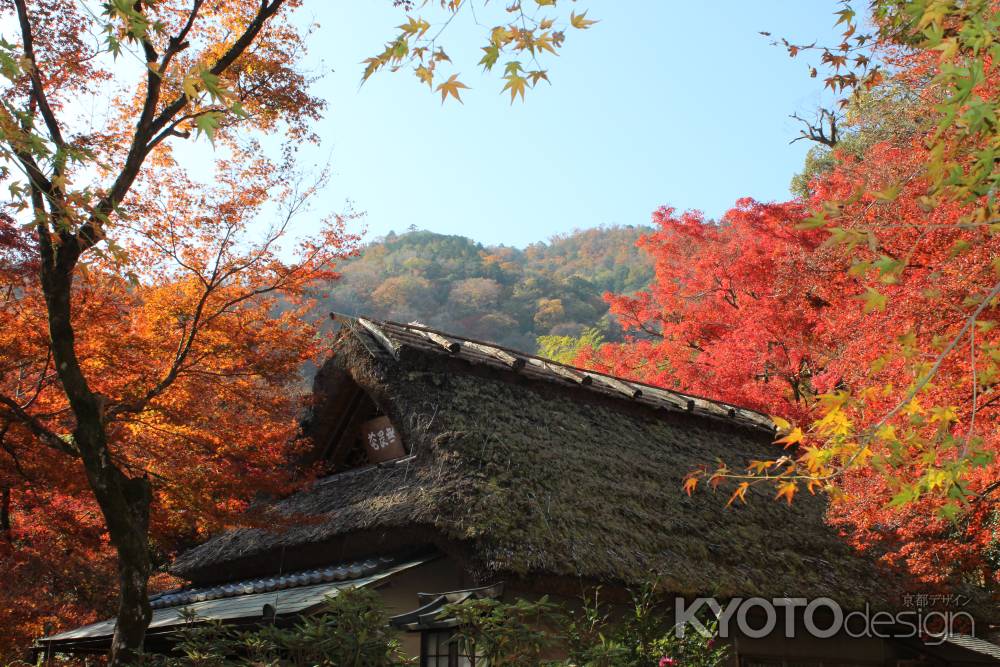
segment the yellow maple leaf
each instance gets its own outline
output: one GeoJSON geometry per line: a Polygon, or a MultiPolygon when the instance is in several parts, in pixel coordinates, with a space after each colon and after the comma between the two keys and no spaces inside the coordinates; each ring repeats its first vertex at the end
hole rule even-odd
{"type": "Polygon", "coordinates": [[[523,102],[524,99],[525,91],[526,89],[527,79],[516,74],[511,74],[504,78],[507,82],[501,92],[509,90],[511,95],[511,105],[519,93],[523,102]]]}
{"type": "Polygon", "coordinates": [[[931,413],[930,422],[940,422],[947,424],[958,421],[958,416],[954,407],[950,406],[936,406],[931,409],[931,413]]]}
{"type": "Polygon", "coordinates": [[[794,494],[797,492],[797,483],[788,481],[778,484],[778,491],[775,497],[775,499],[785,498],[789,506],[792,502],[794,494]]]}
{"type": "Polygon", "coordinates": [[[364,81],[368,79],[380,68],[386,63],[381,57],[370,57],[361,62],[366,65],[361,79],[364,81]]]}
{"type": "Polygon", "coordinates": [[[491,43],[498,47],[502,47],[511,41],[513,33],[505,27],[501,26],[497,26],[492,30],[490,39],[491,43]]]}
{"type": "Polygon", "coordinates": [[[749,487],[749,482],[740,482],[726,504],[727,508],[738,498],[742,503],[746,504],[745,496],[746,492],[749,487]]]}
{"type": "Polygon", "coordinates": [[[577,29],[586,29],[599,21],[586,19],[587,10],[580,14],[576,16],[575,12],[571,12],[570,18],[570,22],[573,27],[577,29]]]}
{"type": "Polygon", "coordinates": [[[195,98],[198,94],[198,87],[199,79],[195,73],[191,73],[184,77],[181,84],[183,91],[188,98],[195,98]]]}
{"type": "Polygon", "coordinates": [[[533,40],[533,49],[537,49],[539,51],[548,51],[554,55],[558,55],[553,45],[551,33],[547,32],[544,32],[533,40]]]}
{"type": "Polygon", "coordinates": [[[891,424],[884,424],[876,430],[875,435],[878,439],[889,442],[892,442],[898,440],[896,432],[895,426],[891,424]]]}
{"type": "Polygon", "coordinates": [[[851,455],[849,457],[852,467],[862,467],[874,456],[874,452],[869,447],[858,445],[845,450],[851,455]]]}
{"type": "Polygon", "coordinates": [[[433,76],[433,71],[424,66],[420,65],[415,69],[415,73],[418,78],[422,83],[426,83],[428,86],[432,86],[433,76]]]}
{"type": "Polygon", "coordinates": [[[791,429],[791,425],[788,421],[781,417],[772,415],[770,418],[776,427],[780,431],[787,431],[791,429]]]}
{"type": "Polygon", "coordinates": [[[812,473],[818,472],[821,467],[825,465],[829,457],[829,453],[825,450],[820,449],[814,446],[806,446],[804,452],[797,461],[799,464],[803,465],[812,473]]]}
{"type": "Polygon", "coordinates": [[[531,80],[532,87],[534,87],[540,80],[544,80],[548,82],[547,71],[543,70],[533,70],[528,73],[531,80]]]}
{"type": "Polygon", "coordinates": [[[803,440],[804,435],[800,427],[795,427],[785,436],[774,441],[777,444],[784,444],[787,448],[803,440]]]}
{"type": "Polygon", "coordinates": [[[453,74],[448,80],[440,84],[439,85],[436,90],[441,93],[442,105],[449,94],[450,95],[463,104],[459,94],[459,89],[468,89],[469,87],[457,79],[458,74],[453,74]]]}

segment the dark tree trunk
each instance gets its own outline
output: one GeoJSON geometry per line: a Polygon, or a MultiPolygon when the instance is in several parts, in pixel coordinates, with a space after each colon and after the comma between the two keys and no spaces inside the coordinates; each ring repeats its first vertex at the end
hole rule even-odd
{"type": "Polygon", "coordinates": [[[110,462],[102,428],[97,435],[101,444],[96,447],[80,446],[81,450],[98,451],[98,456],[84,454],[84,466],[107,525],[111,542],[117,553],[119,582],[119,600],[116,626],[110,657],[110,665],[131,665],[142,649],[144,636],[151,617],[147,591],[147,581],[151,572],[151,564],[148,545],[148,528],[151,493],[150,485],[145,478],[129,478],[110,462]]]}
{"type": "Polygon", "coordinates": [[[3,539],[9,543],[12,541],[11,503],[11,491],[9,487],[3,487],[0,491],[0,533],[2,531],[3,539]]]}
{"type": "Polygon", "coordinates": [[[75,336],[71,320],[72,271],[78,256],[71,248],[63,246],[43,264],[41,278],[47,306],[53,359],[62,385],[76,418],[73,442],[79,453],[90,485],[104,517],[111,542],[117,553],[120,590],[118,615],[109,664],[114,666],[132,664],[142,649],[143,640],[151,615],[147,592],[147,581],[151,571],[148,537],[151,488],[146,478],[130,478],[114,464],[108,444],[101,401],[88,385],[75,352],[75,336]]]}
{"type": "MultiPolygon", "coordinates": [[[[152,490],[147,479],[130,477],[114,463],[108,440],[102,400],[91,390],[76,354],[71,309],[73,271],[81,254],[101,241],[105,222],[122,202],[154,147],[176,132],[179,116],[191,100],[182,93],[166,104],[161,98],[162,79],[156,67],[166,68],[171,59],[188,46],[188,33],[204,0],[195,0],[184,28],[170,40],[166,52],[160,56],[148,40],[140,39],[149,68],[145,98],[124,164],[107,193],[103,195],[86,220],[60,219],[67,212],[65,186],[55,178],[65,176],[67,153],[57,152],[51,160],[51,179],[36,161],[36,149],[25,148],[20,138],[4,131],[3,144],[15,154],[29,178],[40,262],[40,276],[47,309],[52,359],[76,422],[71,443],[64,442],[59,435],[48,433],[58,450],[79,457],[106,524],[118,561],[120,592],[118,619],[110,657],[110,666],[130,664],[140,651],[151,614],[147,596],[147,582],[151,569],[148,534],[152,490]]],[[[31,19],[25,0],[14,0],[26,59],[31,65],[31,113],[40,112],[52,142],[61,149],[65,147],[59,123],[47,100],[35,57],[31,19]]],[[[252,45],[268,21],[280,10],[285,0],[260,0],[256,14],[210,68],[212,75],[222,76],[252,45]]],[[[134,10],[141,13],[145,3],[135,2],[134,10]]],[[[10,112],[4,111],[10,123],[16,122],[10,112]]]]}

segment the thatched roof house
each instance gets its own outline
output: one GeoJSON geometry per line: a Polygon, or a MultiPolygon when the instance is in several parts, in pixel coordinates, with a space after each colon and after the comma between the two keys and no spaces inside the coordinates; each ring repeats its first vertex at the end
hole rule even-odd
{"type": "Polygon", "coordinates": [[[336,351],[315,378],[316,402],[305,429],[334,473],[273,506],[290,523],[279,530],[237,529],[220,535],[178,557],[171,570],[202,590],[223,590],[226,583],[394,554],[436,554],[445,560],[416,584],[425,591],[464,589],[506,582],[506,590],[576,595],[590,583],[622,588],[659,578],[669,591],[683,596],[832,598],[848,609],[897,607],[902,590],[897,581],[851,550],[823,520],[823,500],[806,495],[789,505],[760,494],[745,505],[725,506],[724,495],[684,494],[681,481],[688,471],[722,457],[734,463],[774,456],[774,426],[767,417],[756,412],[566,366],[514,351],[413,325],[341,317],[336,351]],[[378,416],[388,418],[390,440],[404,444],[403,457],[377,464],[367,464],[365,425],[378,416]]]}
{"type": "Polygon", "coordinates": [[[281,512],[323,519],[278,533],[247,529],[225,533],[179,557],[172,571],[199,584],[231,575],[264,574],[280,551],[291,568],[323,564],[331,553],[349,556],[372,549],[383,551],[422,541],[443,547],[484,578],[553,576],[635,584],[659,573],[680,593],[713,595],[833,595],[849,603],[886,597],[887,592],[866,561],[860,559],[822,522],[823,503],[809,497],[789,505],[757,497],[744,506],[724,507],[724,499],[683,493],[681,481],[687,472],[720,456],[739,462],[773,456],[773,426],[766,416],[595,374],[586,374],[522,355],[507,359],[461,343],[454,353],[416,327],[379,323],[384,339],[355,322],[347,322],[335,354],[316,379],[320,399],[313,429],[318,441],[329,443],[333,459],[357,444],[329,428],[359,390],[397,427],[412,456],[390,464],[353,469],[327,478],[276,505],[281,512]]]}

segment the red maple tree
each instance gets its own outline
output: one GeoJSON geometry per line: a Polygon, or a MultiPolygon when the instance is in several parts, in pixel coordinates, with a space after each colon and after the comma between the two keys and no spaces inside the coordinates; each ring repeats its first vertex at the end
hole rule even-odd
{"type": "MultiPolygon", "coordinates": [[[[900,58],[898,76],[881,85],[908,86],[917,101],[905,107],[913,122],[906,133],[865,142],[859,130],[854,145],[834,151],[835,164],[813,177],[806,197],[778,204],[742,200],[718,221],[664,207],[652,214],[658,230],[639,242],[656,260],[656,277],[650,288],[636,295],[608,295],[612,310],[628,332],[627,342],[583,350],[577,362],[603,370],[751,407],[803,424],[784,432],[791,451],[776,450],[775,462],[732,462],[716,471],[692,472],[689,491],[702,479],[738,481],[733,498],[743,500],[742,490],[759,481],[776,482],[779,496],[791,500],[801,482],[812,492],[824,487],[835,498],[829,517],[858,545],[932,583],[967,578],[989,587],[998,584],[997,492],[1000,488],[1000,407],[997,336],[996,259],[1000,251],[997,225],[982,215],[985,197],[934,199],[935,128],[921,119],[934,118],[936,99],[927,74],[938,61],[925,52],[900,58]]],[[[995,84],[987,78],[980,94],[996,96],[995,84]]]]}

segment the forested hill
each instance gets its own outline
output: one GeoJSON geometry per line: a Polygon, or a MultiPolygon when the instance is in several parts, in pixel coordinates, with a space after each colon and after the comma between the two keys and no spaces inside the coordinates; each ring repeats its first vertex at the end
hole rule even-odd
{"type": "Polygon", "coordinates": [[[399,235],[392,233],[367,245],[360,257],[341,264],[342,279],[333,283],[322,307],[346,314],[362,314],[405,322],[416,320],[433,327],[530,351],[536,350],[538,335],[579,335],[587,328],[598,327],[607,338],[615,338],[618,330],[608,319],[603,292],[632,292],[647,286],[652,276],[652,263],[634,243],[649,227],[601,227],[575,232],[521,249],[503,246],[486,247],[468,238],[415,230],[399,235]]]}

